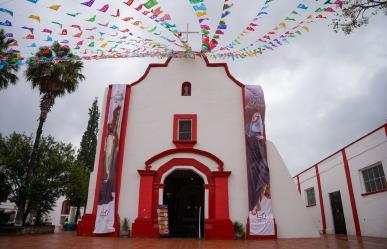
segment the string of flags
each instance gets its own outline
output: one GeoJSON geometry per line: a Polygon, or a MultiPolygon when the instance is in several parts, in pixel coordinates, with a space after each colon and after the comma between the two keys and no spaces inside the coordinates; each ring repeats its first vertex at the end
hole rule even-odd
{"type": "Polygon", "coordinates": [[[110,2],[102,4],[95,0],[86,0],[80,1],[78,9],[72,10],[67,9],[64,0],[59,0],[46,6],[43,1],[35,0],[22,0],[30,4],[29,14],[8,6],[0,6],[0,28],[5,30],[5,38],[11,38],[16,40],[10,44],[10,53],[15,49],[20,51],[19,55],[11,58],[6,54],[0,57],[0,69],[8,65],[20,65],[27,63],[58,62],[72,60],[94,60],[110,58],[151,57],[163,58],[173,56],[192,58],[205,56],[216,59],[239,59],[260,56],[266,52],[277,49],[310,31],[312,24],[327,18],[329,14],[333,13],[343,6],[343,0],[313,0],[314,6],[317,1],[319,7],[311,9],[310,3],[304,1],[299,3],[271,29],[262,33],[260,26],[265,17],[270,15],[271,11],[280,1],[266,0],[253,18],[231,42],[221,45],[221,39],[227,32],[229,19],[233,17],[234,5],[238,2],[230,0],[223,0],[222,9],[215,29],[211,29],[206,0],[186,0],[187,4],[191,5],[195,17],[200,28],[201,42],[201,52],[193,52],[189,42],[183,39],[183,35],[173,20],[171,13],[156,0],[126,0],[120,3],[118,7],[110,2]],[[46,57],[41,62],[32,56],[38,47],[51,45],[53,41],[57,41],[63,46],[67,46],[74,51],[75,56],[67,58],[46,57]],[[243,40],[256,36],[254,40],[246,45],[243,40]],[[47,16],[39,14],[42,9],[49,12],[47,16]],[[24,19],[15,19],[16,14],[23,15],[24,19]],[[22,21],[23,25],[18,25],[22,21]]]}

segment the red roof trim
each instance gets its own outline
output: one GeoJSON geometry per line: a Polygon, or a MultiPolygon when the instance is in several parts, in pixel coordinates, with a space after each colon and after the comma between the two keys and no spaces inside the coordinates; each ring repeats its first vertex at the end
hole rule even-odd
{"type": "MultiPolygon", "coordinates": [[[[210,63],[208,59],[204,54],[202,57],[203,58],[205,62],[207,67],[224,67],[226,74],[235,84],[242,88],[244,87],[244,84],[239,81],[230,73],[227,63],[210,63]]],[[[130,84],[132,86],[133,86],[139,83],[144,80],[149,73],[151,68],[158,67],[168,67],[170,60],[171,62],[172,57],[170,57],[163,63],[153,63],[149,64],[143,75],[137,80],[130,84]]]]}
{"type": "Polygon", "coordinates": [[[223,161],[216,156],[209,152],[192,148],[177,148],[175,149],[170,149],[162,152],[152,157],[145,162],[146,168],[146,170],[150,170],[152,166],[150,165],[154,162],[160,159],[169,155],[180,153],[190,153],[200,155],[208,158],[212,160],[216,163],[218,164],[218,170],[223,172],[224,168],[223,169],[224,164],[223,161]]]}
{"type": "Polygon", "coordinates": [[[345,146],[334,153],[328,156],[321,160],[317,163],[315,165],[311,166],[308,168],[293,176],[292,178],[294,178],[302,174],[311,169],[317,164],[319,164],[337,154],[337,153],[341,153],[341,151],[345,149],[359,141],[368,136],[374,133],[383,128],[386,129],[387,125],[387,123],[384,124],[364,135],[358,139],[345,146]]]}

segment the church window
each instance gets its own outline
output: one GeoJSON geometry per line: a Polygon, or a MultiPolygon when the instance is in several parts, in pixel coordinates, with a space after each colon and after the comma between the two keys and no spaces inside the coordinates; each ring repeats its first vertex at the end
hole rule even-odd
{"type": "Polygon", "coordinates": [[[316,201],[314,187],[310,188],[309,188],[305,190],[306,198],[307,202],[307,206],[312,206],[316,205],[316,201]]]}
{"type": "Polygon", "coordinates": [[[64,215],[68,215],[70,212],[70,206],[68,201],[66,200],[64,201],[63,201],[62,205],[61,214],[64,215]]]}
{"type": "Polygon", "coordinates": [[[196,114],[175,114],[174,116],[173,131],[173,144],[174,142],[177,147],[193,147],[194,144],[196,144],[197,128],[197,118],[196,114]]]}
{"type": "Polygon", "coordinates": [[[371,166],[361,170],[364,185],[365,193],[372,193],[386,190],[387,189],[387,185],[385,175],[381,161],[371,166]]]}
{"type": "Polygon", "coordinates": [[[192,136],[192,120],[190,119],[181,119],[177,122],[179,122],[178,133],[178,140],[181,141],[190,141],[192,136]]]}
{"type": "Polygon", "coordinates": [[[191,83],[187,82],[184,82],[182,85],[181,91],[181,95],[184,96],[191,96],[191,83]]]}

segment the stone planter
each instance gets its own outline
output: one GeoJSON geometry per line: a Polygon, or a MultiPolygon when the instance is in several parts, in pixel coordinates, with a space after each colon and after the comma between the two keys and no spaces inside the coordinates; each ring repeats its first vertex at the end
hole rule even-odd
{"type": "Polygon", "coordinates": [[[5,227],[0,227],[0,235],[22,235],[41,234],[45,234],[54,233],[55,227],[54,225],[45,225],[43,226],[27,226],[19,227],[15,226],[5,227]]]}

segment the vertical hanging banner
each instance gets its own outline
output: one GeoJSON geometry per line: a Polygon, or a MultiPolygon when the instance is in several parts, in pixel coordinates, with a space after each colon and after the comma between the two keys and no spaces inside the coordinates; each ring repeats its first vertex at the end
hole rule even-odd
{"type": "Polygon", "coordinates": [[[248,184],[249,212],[249,235],[262,236],[275,236],[275,230],[274,219],[273,215],[271,199],[269,170],[267,160],[265,130],[264,126],[265,114],[265,105],[263,92],[261,87],[256,85],[246,85],[244,98],[245,102],[244,111],[246,147],[246,153],[248,184]]]}
{"type": "Polygon", "coordinates": [[[101,178],[100,182],[98,182],[99,186],[97,213],[95,226],[93,234],[102,234],[115,232],[114,224],[115,220],[115,202],[116,180],[117,167],[121,127],[124,105],[126,90],[126,85],[113,85],[110,101],[106,104],[109,105],[109,111],[108,115],[106,136],[103,138],[105,143],[103,156],[103,164],[101,178]]]}

